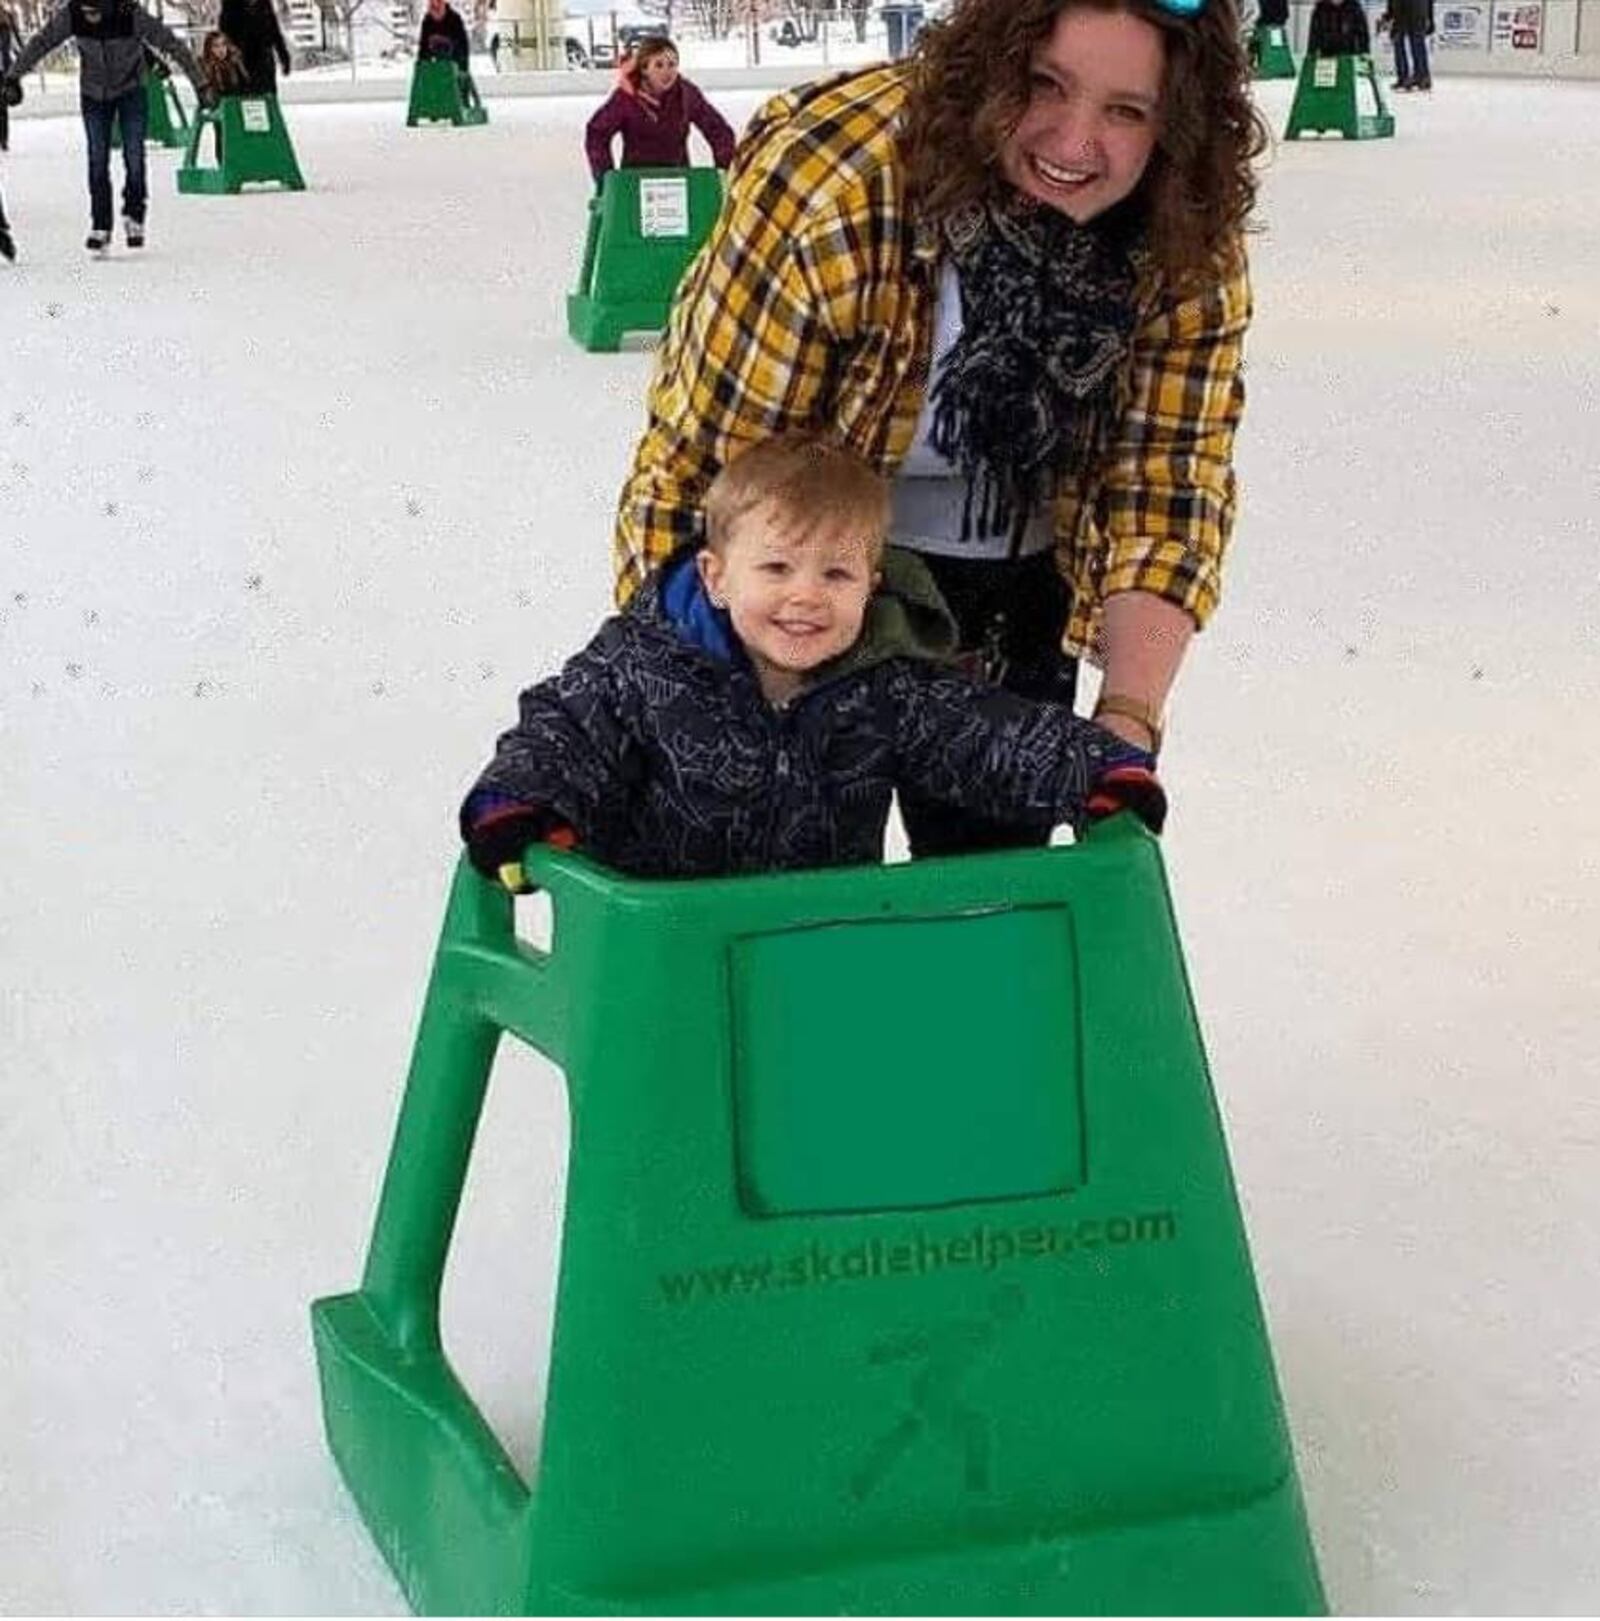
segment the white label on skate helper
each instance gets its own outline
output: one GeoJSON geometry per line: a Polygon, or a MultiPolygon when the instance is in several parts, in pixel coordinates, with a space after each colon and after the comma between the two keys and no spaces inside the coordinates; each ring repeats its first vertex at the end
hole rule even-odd
{"type": "Polygon", "coordinates": [[[1315,64],[1313,84],[1316,89],[1331,89],[1337,86],[1338,59],[1334,57],[1318,57],[1315,64]]]}
{"type": "Polygon", "coordinates": [[[258,99],[247,99],[240,102],[240,110],[243,129],[248,132],[265,133],[270,130],[270,117],[266,102],[258,99]]]}
{"type": "Polygon", "coordinates": [[[689,233],[689,217],[686,180],[678,178],[650,178],[640,180],[640,232],[643,237],[686,237],[689,233]]]}

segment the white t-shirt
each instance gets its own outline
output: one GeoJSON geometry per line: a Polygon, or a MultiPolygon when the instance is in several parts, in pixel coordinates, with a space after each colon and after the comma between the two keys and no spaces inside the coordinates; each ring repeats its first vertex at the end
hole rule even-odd
{"type": "MultiPolygon", "coordinates": [[[[1002,559],[1012,556],[1010,533],[1006,530],[960,538],[968,484],[955,467],[935,450],[931,442],[934,415],[931,386],[915,428],[912,444],[892,486],[891,543],[913,551],[971,559],[1002,559]]],[[[960,336],[962,325],[959,286],[954,264],[947,262],[942,268],[936,302],[935,329],[930,377],[936,377],[943,360],[960,336]]],[[[1022,535],[1018,555],[1032,555],[1054,546],[1053,516],[1048,502],[1032,515],[1022,535]]]]}

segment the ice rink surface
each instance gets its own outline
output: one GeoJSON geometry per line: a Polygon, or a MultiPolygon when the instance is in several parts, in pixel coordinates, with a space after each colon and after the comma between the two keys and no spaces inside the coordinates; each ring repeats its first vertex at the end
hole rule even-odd
{"type": "MultiPolygon", "coordinates": [[[[586,356],[563,332],[588,190],[578,142],[590,102],[497,101],[487,130],[406,132],[398,103],[290,108],[309,193],[180,199],[157,151],[149,249],[86,263],[81,134],[74,120],[17,122],[1,177],[23,258],[0,272],[0,920],[5,1376],[0,1382],[0,1611],[397,1613],[402,1605],[322,1446],[306,1303],[356,1283],[455,846],[454,808],[525,684],[586,638],[608,601],[610,512],[640,419],[648,355],[586,356]]],[[[1168,860],[1330,1597],[1344,1612],[1580,1612],[1600,1603],[1600,766],[1595,717],[1600,691],[1600,87],[1444,79],[1431,99],[1400,98],[1397,140],[1282,146],[1264,183],[1238,524],[1222,611],[1192,653],[1172,708],[1168,860]]],[[[445,1336],[463,1376],[523,1461],[535,1448],[566,1122],[557,1082],[541,1061],[508,1055],[495,1076],[447,1290],[445,1336]]],[[[1263,100],[1281,130],[1289,93],[1270,85],[1263,100]]],[[[759,96],[719,97],[737,122],[759,96]]]]}

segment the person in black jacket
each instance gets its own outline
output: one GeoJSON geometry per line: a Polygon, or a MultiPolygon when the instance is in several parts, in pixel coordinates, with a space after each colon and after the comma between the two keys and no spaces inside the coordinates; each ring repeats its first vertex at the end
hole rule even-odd
{"type": "MultiPolygon", "coordinates": [[[[9,117],[13,91],[7,79],[19,37],[13,15],[4,4],[0,2],[0,87],[0,146],[0,154],[9,151],[9,117]]],[[[14,239],[4,211],[3,195],[0,195],[0,256],[8,262],[14,261],[16,256],[14,239]]],[[[14,88],[15,99],[20,102],[22,91],[20,81],[14,88]]]]}
{"type": "Polygon", "coordinates": [[[18,52],[5,79],[5,96],[11,97],[28,71],[71,37],[79,52],[80,104],[88,149],[91,228],[85,246],[102,254],[111,242],[113,218],[110,154],[112,132],[120,123],[124,167],[123,216],[128,247],[138,248],[144,245],[147,202],[145,151],[147,108],[143,79],[146,46],[178,61],[203,103],[209,100],[193,56],[182,42],[134,0],[67,0],[18,52]]]}
{"type": "Polygon", "coordinates": [[[1259,52],[1264,33],[1270,29],[1286,29],[1289,21],[1288,0],[1260,0],[1249,39],[1249,50],[1252,69],[1259,65],[1259,52]]]}
{"type": "MultiPolygon", "coordinates": [[[[14,15],[5,4],[0,3],[0,81],[9,73],[20,38],[14,15]]],[[[4,96],[0,96],[0,154],[9,150],[9,104],[4,96]]]]}
{"type": "MultiPolygon", "coordinates": [[[[0,193],[0,258],[4,258],[7,262],[14,262],[16,255],[15,241],[5,213],[3,193],[0,193]]],[[[6,81],[6,90],[0,93],[0,105],[5,105],[5,97],[9,92],[11,81],[6,81]]]]}
{"type": "Polygon", "coordinates": [[[1310,53],[1326,57],[1369,55],[1371,47],[1370,30],[1365,11],[1359,0],[1317,0],[1312,12],[1308,31],[1307,48],[1310,53]]]}
{"type": "Polygon", "coordinates": [[[417,46],[418,61],[453,61],[456,67],[464,104],[470,106],[480,105],[479,97],[470,73],[470,49],[468,33],[460,13],[446,0],[428,0],[421,22],[417,46]]]}
{"type": "Polygon", "coordinates": [[[290,54],[272,0],[223,0],[217,26],[239,50],[245,67],[246,82],[242,93],[252,95],[275,95],[277,90],[277,67],[287,76],[291,70],[290,54]]]}
{"type": "Polygon", "coordinates": [[[1434,32],[1433,0],[1389,0],[1386,9],[1379,20],[1379,29],[1390,31],[1396,71],[1393,88],[1399,91],[1431,91],[1431,71],[1426,37],[1434,32]]]}
{"type": "Polygon", "coordinates": [[[1127,807],[1159,830],[1166,806],[1149,754],[1059,704],[1027,700],[939,661],[956,647],[956,626],[924,565],[913,554],[884,549],[890,514],[887,484],[851,453],[813,434],[767,440],[737,457],[715,479],[706,498],[707,544],[669,559],[560,673],[521,694],[519,723],[506,733],[460,810],[461,832],[475,867],[517,890],[523,851],[538,840],[578,848],[621,872],[647,877],[693,877],[879,861],[893,792],[912,785],[936,801],[1047,831],[1127,807]]]}
{"type": "MultiPolygon", "coordinates": [[[[18,37],[11,12],[0,3],[0,152],[9,151],[9,112],[14,98],[18,103],[23,98],[20,82],[11,81],[8,75],[18,37]]],[[[3,195],[0,195],[0,257],[9,262],[15,261],[16,253],[14,239],[4,209],[3,195]]]]}

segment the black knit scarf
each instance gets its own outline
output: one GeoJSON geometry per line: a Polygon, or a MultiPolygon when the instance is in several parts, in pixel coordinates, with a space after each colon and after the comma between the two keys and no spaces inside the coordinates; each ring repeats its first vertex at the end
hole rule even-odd
{"type": "Polygon", "coordinates": [[[944,232],[961,293],[962,330],[933,383],[932,445],[968,482],[961,538],[1006,533],[1015,549],[1032,515],[1060,484],[1090,466],[1109,435],[1119,368],[1129,348],[1135,317],[1135,278],[1127,226],[1115,220],[1079,225],[1047,206],[972,205],[945,221],[944,232]]]}

